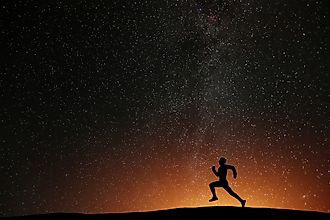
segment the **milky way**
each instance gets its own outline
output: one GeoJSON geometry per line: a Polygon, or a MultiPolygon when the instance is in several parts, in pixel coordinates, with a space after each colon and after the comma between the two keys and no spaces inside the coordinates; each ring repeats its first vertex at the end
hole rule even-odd
{"type": "MultiPolygon", "coordinates": [[[[78,1],[74,3],[34,1],[1,2],[1,57],[0,82],[1,98],[0,117],[1,129],[0,168],[1,174],[0,215],[5,216],[53,212],[106,212],[139,211],[177,207],[212,205],[207,200],[212,196],[207,185],[216,179],[209,167],[217,164],[219,156],[224,156],[238,169],[238,179],[228,178],[232,188],[248,201],[247,205],[300,209],[330,211],[329,189],[330,161],[329,142],[329,60],[329,7],[326,1],[298,0],[287,1],[281,0],[166,1],[78,1]]],[[[214,205],[240,205],[219,188],[219,201],[214,205]]]]}

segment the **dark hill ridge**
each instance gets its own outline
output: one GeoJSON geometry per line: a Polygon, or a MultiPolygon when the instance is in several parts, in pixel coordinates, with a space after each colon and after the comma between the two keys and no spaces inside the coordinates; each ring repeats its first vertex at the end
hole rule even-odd
{"type": "Polygon", "coordinates": [[[3,218],[4,219],[60,219],[88,219],[92,220],[97,219],[111,220],[116,219],[122,220],[139,219],[137,220],[144,219],[162,220],[171,219],[209,219],[207,220],[224,219],[228,220],[235,219],[249,220],[252,219],[257,220],[261,219],[272,220],[288,220],[286,219],[299,220],[305,219],[312,220],[324,219],[330,220],[330,213],[311,211],[306,211],[282,209],[260,208],[251,208],[247,207],[243,208],[239,207],[199,207],[197,208],[181,208],[165,210],[142,212],[120,213],[90,214],[68,213],[58,213],[48,214],[32,215],[15,217],[3,218]]]}

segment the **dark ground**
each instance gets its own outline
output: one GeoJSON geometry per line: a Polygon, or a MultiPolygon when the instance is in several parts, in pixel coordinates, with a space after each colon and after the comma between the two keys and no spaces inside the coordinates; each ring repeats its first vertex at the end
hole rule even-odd
{"type": "Polygon", "coordinates": [[[89,214],[67,213],[59,213],[34,215],[4,218],[2,219],[45,219],[43,218],[52,219],[67,219],[65,218],[73,219],[123,219],[190,219],[200,219],[207,218],[208,220],[215,219],[257,219],[278,220],[293,219],[297,220],[306,219],[312,220],[325,219],[330,220],[330,213],[311,211],[290,210],[284,209],[258,208],[225,207],[201,207],[199,208],[181,208],[175,209],[144,212],[120,213],[98,214],[89,214]]]}

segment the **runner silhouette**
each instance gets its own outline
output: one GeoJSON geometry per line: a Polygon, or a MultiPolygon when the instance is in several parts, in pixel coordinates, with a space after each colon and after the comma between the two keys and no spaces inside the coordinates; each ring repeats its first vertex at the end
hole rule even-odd
{"type": "Polygon", "coordinates": [[[231,165],[227,165],[226,162],[226,158],[222,157],[221,157],[219,161],[219,164],[220,166],[217,172],[215,166],[212,166],[212,170],[215,175],[219,177],[219,181],[216,181],[209,184],[210,189],[212,193],[213,197],[209,200],[210,202],[218,200],[217,195],[216,197],[215,187],[222,187],[232,196],[238,200],[239,200],[243,208],[245,206],[246,202],[246,200],[244,200],[232,190],[229,186],[228,182],[226,178],[227,174],[227,170],[229,169],[233,171],[233,176],[236,180],[237,174],[235,167],[231,165]]]}

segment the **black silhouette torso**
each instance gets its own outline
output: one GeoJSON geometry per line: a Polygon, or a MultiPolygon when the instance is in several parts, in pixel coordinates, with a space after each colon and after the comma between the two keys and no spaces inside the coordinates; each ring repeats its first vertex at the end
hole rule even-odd
{"type": "Polygon", "coordinates": [[[227,181],[226,176],[227,178],[227,165],[223,165],[219,167],[218,172],[219,177],[219,181],[227,181]]]}

